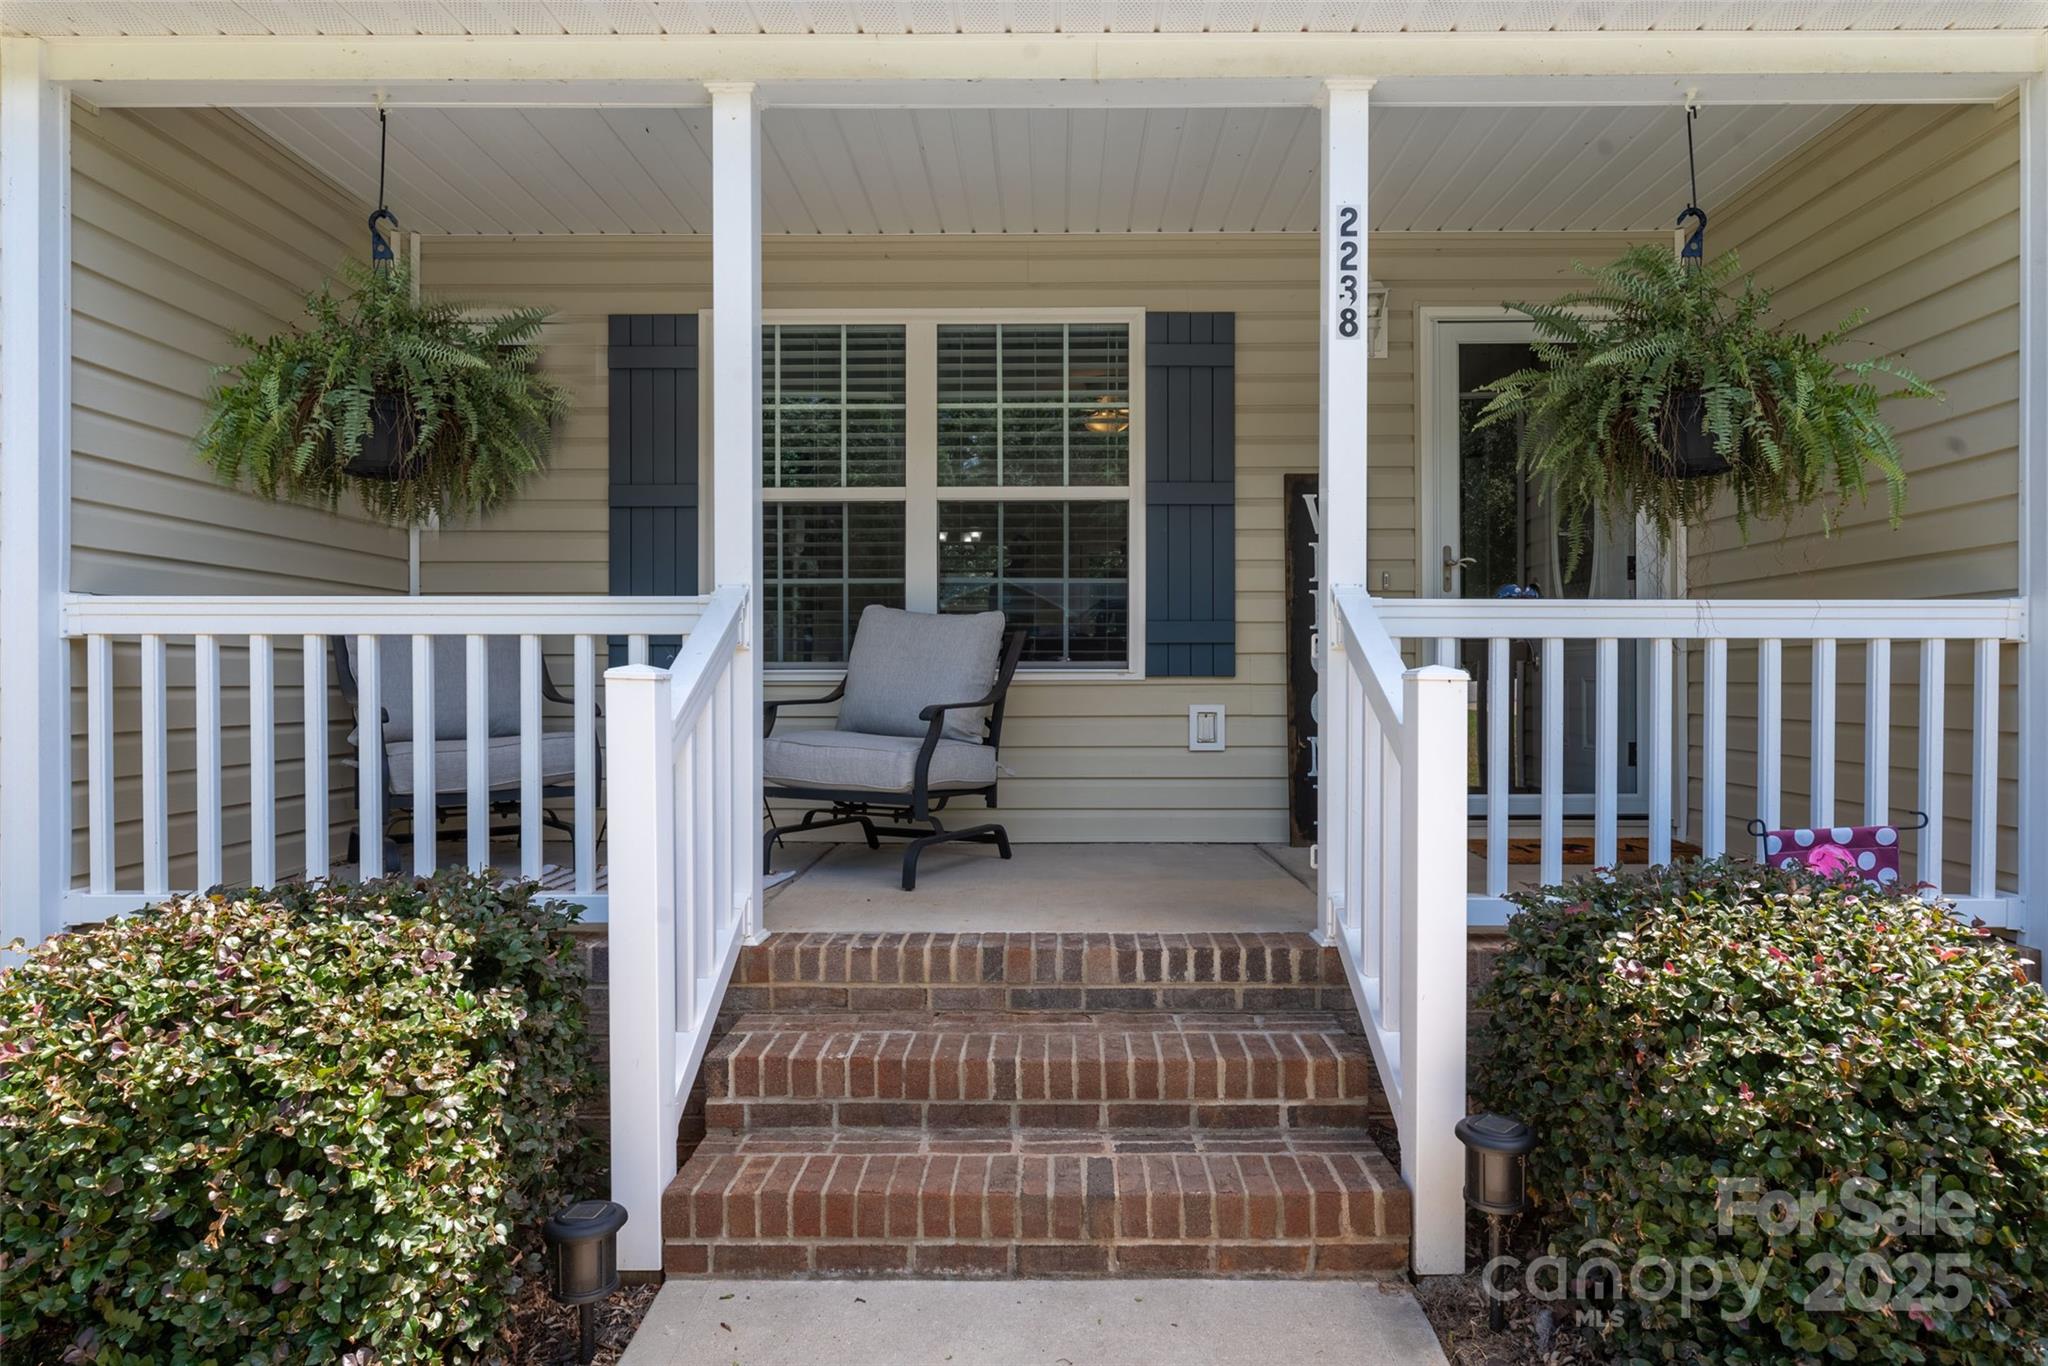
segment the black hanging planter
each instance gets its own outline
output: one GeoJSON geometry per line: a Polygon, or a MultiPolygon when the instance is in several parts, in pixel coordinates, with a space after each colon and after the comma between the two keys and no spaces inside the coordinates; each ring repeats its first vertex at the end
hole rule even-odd
{"type": "Polygon", "coordinates": [[[343,473],[349,477],[380,481],[395,482],[411,476],[415,429],[404,395],[379,391],[372,400],[370,428],[358,453],[343,466],[343,473]]]}
{"type": "Polygon", "coordinates": [[[1672,391],[1666,402],[1661,434],[1668,474],[1677,479],[1707,478],[1727,472],[1731,466],[1718,448],[1707,427],[1704,395],[1697,387],[1672,391]]]}

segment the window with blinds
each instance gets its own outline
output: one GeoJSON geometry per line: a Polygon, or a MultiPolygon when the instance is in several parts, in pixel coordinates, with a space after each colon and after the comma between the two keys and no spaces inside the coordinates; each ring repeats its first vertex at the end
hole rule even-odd
{"type": "Polygon", "coordinates": [[[1028,634],[1024,662],[1032,667],[1127,671],[1139,668],[1133,570],[1141,523],[1131,365],[1133,322],[1095,318],[958,321],[913,318],[771,324],[763,332],[764,627],[771,665],[814,669],[843,663],[861,612],[869,602],[954,613],[998,609],[1028,634]]]}

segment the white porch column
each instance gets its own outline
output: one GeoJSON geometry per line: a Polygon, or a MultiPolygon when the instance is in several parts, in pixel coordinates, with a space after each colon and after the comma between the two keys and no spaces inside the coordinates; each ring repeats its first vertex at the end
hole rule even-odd
{"type": "Polygon", "coordinates": [[[744,585],[749,589],[742,649],[735,665],[734,707],[748,742],[734,747],[732,779],[735,896],[745,900],[748,943],[762,937],[762,851],[753,814],[759,811],[762,763],[761,546],[760,420],[761,302],[760,132],[754,85],[750,83],[711,83],[713,187],[713,314],[712,337],[713,473],[713,577],[715,586],[744,585]]]}
{"type": "Polygon", "coordinates": [[[2021,92],[2020,422],[2019,441],[2019,590],[2028,602],[2028,640],[2022,648],[2018,693],[2020,738],[2018,833],[2019,892],[2026,900],[2025,942],[2048,947],[2048,71],[2029,78],[2021,92]]]}
{"type": "Polygon", "coordinates": [[[1371,80],[1332,80],[1323,88],[1320,160],[1320,281],[1319,494],[1321,528],[1317,543],[1319,722],[1318,763],[1318,928],[1326,943],[1335,938],[1335,907],[1347,883],[1345,827],[1362,816],[1346,809],[1348,745],[1343,708],[1332,701],[1343,696],[1338,671],[1346,668],[1331,590],[1344,586],[1368,588],[1366,453],[1368,328],[1366,290],[1367,280],[1368,103],[1371,80]]]}
{"type": "Polygon", "coordinates": [[[70,408],[70,98],[67,90],[48,79],[46,45],[34,39],[0,39],[0,944],[18,936],[32,943],[57,926],[70,871],[67,650],[61,636],[61,598],[68,580],[70,408]]]}

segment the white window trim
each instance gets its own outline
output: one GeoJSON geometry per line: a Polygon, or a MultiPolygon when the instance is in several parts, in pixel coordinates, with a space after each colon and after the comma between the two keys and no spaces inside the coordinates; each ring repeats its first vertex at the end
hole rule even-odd
{"type": "MultiPolygon", "coordinates": [[[[762,489],[761,502],[901,502],[905,507],[905,605],[912,610],[936,611],[938,596],[937,508],[940,501],[1128,501],[1129,661],[1125,668],[1019,667],[1018,683],[1137,681],[1145,680],[1145,311],[1139,308],[934,308],[926,309],[763,309],[762,322],[766,325],[902,325],[906,327],[906,416],[905,483],[900,487],[762,489]],[[1130,336],[1130,428],[1128,484],[1112,486],[940,486],[937,482],[937,327],[949,323],[1000,324],[1033,322],[1056,323],[1112,322],[1127,325],[1130,336]],[[925,556],[913,552],[920,543],[930,548],[925,556]]],[[[844,676],[844,668],[773,668],[767,674],[771,684],[833,682],[844,676]]],[[[708,392],[700,406],[701,480],[710,479],[711,407],[708,392]]],[[[700,374],[709,374],[710,310],[700,311],[700,374]]],[[[703,506],[710,506],[708,482],[703,506]]]]}

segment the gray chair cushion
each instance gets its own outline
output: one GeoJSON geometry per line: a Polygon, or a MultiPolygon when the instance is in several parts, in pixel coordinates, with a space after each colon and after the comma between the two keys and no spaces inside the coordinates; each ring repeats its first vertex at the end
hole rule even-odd
{"type": "MultiPolygon", "coordinates": [[[[912,788],[921,738],[840,731],[811,730],[770,737],[764,744],[764,776],[768,785],[884,793],[908,793],[912,788]]],[[[931,790],[985,786],[996,781],[996,749],[983,744],[941,739],[934,752],[928,773],[931,790]]]]}
{"type": "MultiPolygon", "coordinates": [[[[434,637],[435,737],[440,740],[463,738],[467,734],[466,639],[460,636],[434,637]]],[[[412,636],[383,636],[379,638],[380,704],[387,717],[384,732],[387,743],[412,740],[412,636]]],[[[492,636],[487,642],[488,703],[488,735],[495,737],[517,735],[519,728],[519,639],[515,636],[492,636]]],[[[344,637],[343,646],[360,688],[360,669],[356,639],[344,637]]]]}
{"type": "MultiPolygon", "coordinates": [[[[974,701],[987,695],[996,678],[1005,621],[1003,613],[951,614],[916,613],[870,604],[861,615],[848,661],[845,693],[840,705],[838,725],[842,731],[882,736],[923,736],[929,727],[918,715],[926,705],[974,701]]],[[[945,735],[960,741],[980,740],[989,709],[955,710],[946,714],[945,735]]]]}
{"type": "MultiPolygon", "coordinates": [[[[486,746],[489,791],[516,792],[520,784],[520,743],[518,735],[490,737],[486,746]]],[[[573,731],[543,733],[539,748],[542,786],[571,785],[575,772],[573,731]]],[[[442,739],[435,744],[435,789],[437,795],[465,794],[467,790],[467,748],[465,739],[442,739]]],[[[409,740],[386,743],[385,758],[392,793],[405,797],[413,793],[413,745],[409,740]]]]}

